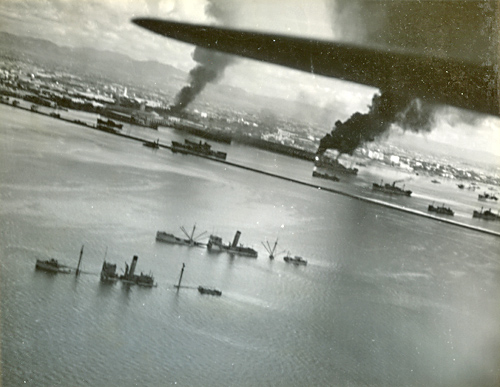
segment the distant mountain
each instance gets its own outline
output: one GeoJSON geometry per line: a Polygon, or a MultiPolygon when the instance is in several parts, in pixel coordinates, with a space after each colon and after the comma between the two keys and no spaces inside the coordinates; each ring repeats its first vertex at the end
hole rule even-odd
{"type": "MultiPolygon", "coordinates": [[[[90,48],[72,48],[58,45],[46,40],[30,37],[19,36],[4,32],[0,32],[0,56],[37,64],[48,71],[58,70],[102,82],[110,82],[158,91],[162,91],[164,95],[171,96],[168,103],[174,100],[176,94],[186,83],[188,74],[172,66],[154,61],[139,61],[122,54],[108,51],[102,51],[90,48]]],[[[268,97],[252,94],[243,89],[222,84],[209,84],[190,107],[203,110],[205,105],[217,106],[247,113],[251,113],[261,116],[263,111],[266,117],[274,116],[307,123],[315,123],[318,130],[317,134],[322,135],[331,128],[333,121],[329,119],[333,112],[303,102],[291,101],[277,97],[268,97]]]]}
{"type": "Polygon", "coordinates": [[[33,62],[48,70],[55,70],[64,71],[76,75],[93,77],[102,80],[106,80],[126,84],[137,83],[138,78],[143,86],[163,89],[182,84],[186,77],[186,73],[172,66],[153,61],[137,61],[125,55],[107,51],[102,51],[90,48],[74,48],[59,46],[49,41],[36,38],[19,36],[0,31],[0,51],[2,56],[33,62]]]}

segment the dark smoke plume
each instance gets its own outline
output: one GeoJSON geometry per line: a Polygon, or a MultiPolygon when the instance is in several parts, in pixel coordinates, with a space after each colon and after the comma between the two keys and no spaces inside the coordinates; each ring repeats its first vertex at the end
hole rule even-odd
{"type": "Polygon", "coordinates": [[[348,154],[352,155],[356,148],[364,143],[373,141],[388,130],[392,124],[396,124],[404,130],[409,130],[417,132],[424,131],[430,131],[433,124],[434,108],[418,99],[406,100],[399,96],[387,92],[374,95],[369,111],[365,114],[357,112],[344,122],[336,121],[334,127],[331,132],[327,134],[322,138],[318,149],[318,153],[323,153],[328,149],[332,149],[336,150],[341,154],[348,154]]]}
{"type": "MultiPolygon", "coordinates": [[[[170,106],[170,110],[177,113],[181,112],[187,106],[203,91],[207,84],[217,81],[223,74],[226,67],[233,59],[232,57],[215,51],[205,49],[197,46],[193,53],[193,59],[198,63],[189,73],[189,85],[182,88],[176,96],[174,104],[170,106]]],[[[211,17],[223,24],[229,24],[231,17],[230,10],[222,5],[217,4],[215,0],[210,0],[205,8],[206,15],[211,17]]]]}

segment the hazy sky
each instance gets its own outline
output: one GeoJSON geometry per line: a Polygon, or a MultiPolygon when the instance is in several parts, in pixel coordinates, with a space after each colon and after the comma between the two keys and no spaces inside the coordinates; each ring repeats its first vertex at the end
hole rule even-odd
{"type": "MultiPolygon", "coordinates": [[[[434,13],[426,13],[426,9],[417,4],[434,3],[429,1],[413,2],[406,0],[395,1],[335,0],[210,0],[222,10],[217,19],[206,14],[206,0],[0,0],[0,30],[15,34],[44,38],[57,44],[73,47],[80,46],[120,52],[140,60],[157,60],[187,71],[193,67],[192,46],[155,35],[131,23],[132,18],[146,16],[201,23],[213,23],[252,30],[264,30],[297,35],[349,41],[364,44],[411,48],[439,55],[445,51],[450,55],[473,59],[490,60],[489,49],[498,43],[498,35],[492,39],[491,24],[484,16],[492,2],[480,2],[482,12],[456,9],[453,1],[439,1],[434,13]]],[[[252,92],[265,95],[278,95],[290,100],[303,99],[320,106],[327,106],[339,114],[334,119],[346,119],[357,110],[366,111],[375,89],[244,59],[236,59],[226,70],[223,78],[220,82],[247,89],[252,92]]],[[[461,147],[473,146],[500,155],[500,119],[490,117],[480,120],[472,114],[456,114],[456,109],[446,109],[438,118],[435,129],[427,137],[431,140],[449,140],[461,147]]]]}

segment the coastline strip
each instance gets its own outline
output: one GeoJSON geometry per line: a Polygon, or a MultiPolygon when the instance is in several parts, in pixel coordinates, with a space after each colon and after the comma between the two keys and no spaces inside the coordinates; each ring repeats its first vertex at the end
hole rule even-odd
{"type": "MultiPolygon", "coordinates": [[[[421,211],[399,206],[383,201],[349,193],[334,189],[306,182],[292,178],[261,170],[236,163],[211,157],[188,151],[189,154],[209,160],[225,164],[234,167],[276,178],[309,187],[345,196],[354,199],[411,214],[440,222],[483,233],[498,237],[500,237],[500,232],[495,231],[476,226],[470,225],[449,219],[434,216],[421,211]]],[[[140,142],[148,142],[149,140],[121,133],[112,133],[101,130],[96,127],[81,121],[76,121],[59,117],[54,117],[49,114],[19,106],[14,106],[6,102],[0,101],[3,104],[30,112],[40,114],[52,118],[61,120],[70,123],[78,125],[104,133],[121,137],[140,142]]],[[[172,150],[171,146],[158,143],[159,147],[172,150]]]]}

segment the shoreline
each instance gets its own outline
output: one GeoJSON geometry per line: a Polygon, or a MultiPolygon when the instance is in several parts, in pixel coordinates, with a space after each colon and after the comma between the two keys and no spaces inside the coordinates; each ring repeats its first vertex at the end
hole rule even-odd
{"type": "MultiPolygon", "coordinates": [[[[421,211],[399,206],[386,202],[370,198],[315,184],[283,176],[240,164],[200,154],[187,150],[186,153],[209,160],[225,164],[226,165],[275,178],[336,194],[342,195],[353,199],[403,212],[436,221],[498,237],[500,237],[500,232],[498,232],[480,227],[463,223],[449,219],[438,217],[421,211]]],[[[1,104],[26,111],[32,113],[36,113],[51,118],[78,125],[104,133],[121,137],[144,143],[152,142],[149,140],[117,132],[113,133],[102,130],[94,126],[82,121],[53,116],[49,114],[23,107],[18,105],[16,106],[4,101],[0,101],[1,104]]],[[[158,143],[158,147],[172,150],[172,146],[158,143]]],[[[294,156],[284,154],[289,157],[294,156]]]]}

